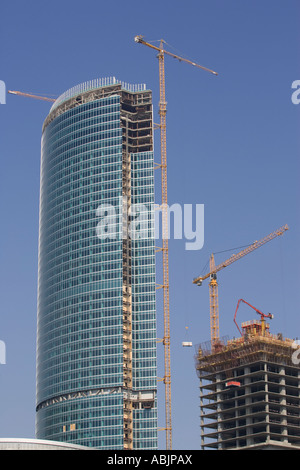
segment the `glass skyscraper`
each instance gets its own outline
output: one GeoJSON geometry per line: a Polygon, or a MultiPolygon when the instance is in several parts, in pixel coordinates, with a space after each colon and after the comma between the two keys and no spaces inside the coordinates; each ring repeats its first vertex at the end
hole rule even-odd
{"type": "Polygon", "coordinates": [[[155,255],[153,230],[154,204],[152,93],[143,85],[129,85],[110,78],[90,81],[68,90],[55,101],[43,125],[41,157],[37,344],[37,380],[36,437],[88,446],[100,449],[157,449],[157,401],[155,278],[155,255]]]}

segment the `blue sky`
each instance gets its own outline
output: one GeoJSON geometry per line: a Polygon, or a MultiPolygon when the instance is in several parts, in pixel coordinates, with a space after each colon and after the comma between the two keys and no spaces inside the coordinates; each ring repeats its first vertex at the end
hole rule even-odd
{"type": "MultiPolygon", "coordinates": [[[[265,312],[273,312],[272,332],[294,338],[299,337],[299,123],[300,107],[291,103],[292,81],[300,79],[299,52],[299,2],[295,0],[251,0],[239,0],[135,1],[58,1],[46,2],[13,0],[1,6],[0,48],[1,66],[0,80],[4,81],[8,89],[57,96],[74,85],[94,78],[113,76],[130,83],[145,83],[153,90],[154,120],[158,122],[159,81],[156,52],[134,42],[134,35],[141,34],[149,41],[164,39],[169,50],[218,71],[217,77],[168,57],[166,62],[168,188],[169,204],[205,204],[205,246],[200,251],[186,251],[184,240],[171,240],[169,244],[171,339],[173,449],[196,449],[200,447],[199,390],[194,365],[195,348],[182,348],[181,342],[187,339],[195,345],[210,339],[209,322],[209,296],[207,283],[200,289],[192,284],[193,278],[201,274],[212,252],[217,252],[248,244],[265,236],[285,223],[291,228],[288,232],[219,273],[220,335],[238,335],[232,319],[238,299],[243,298],[265,312]]],[[[39,177],[41,128],[50,108],[49,103],[8,95],[5,105],[0,105],[0,154],[1,158],[0,191],[1,226],[0,239],[0,340],[5,341],[7,352],[6,365],[0,365],[0,437],[34,437],[35,403],[35,355],[39,177]]],[[[164,388],[159,382],[159,425],[164,426],[164,388]]],[[[243,305],[239,312],[239,321],[255,318],[255,312],[243,305]]],[[[158,337],[162,337],[162,318],[161,297],[158,291],[158,337]]],[[[159,344],[159,376],[163,376],[163,349],[159,344]]],[[[160,160],[159,134],[156,135],[155,160],[160,160]]],[[[216,254],[216,262],[220,262],[232,253],[216,254]]],[[[160,432],[160,449],[165,447],[165,434],[160,432]]],[[[159,177],[157,173],[157,203],[160,199],[159,177]]],[[[158,278],[162,269],[158,257],[158,278]]]]}

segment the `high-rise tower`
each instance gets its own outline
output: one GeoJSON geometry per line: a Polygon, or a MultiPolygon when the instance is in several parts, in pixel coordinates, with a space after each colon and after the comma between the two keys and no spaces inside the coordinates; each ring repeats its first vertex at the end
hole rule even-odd
{"type": "Polygon", "coordinates": [[[43,125],[41,166],[39,253],[37,345],[37,398],[36,431],[37,438],[68,442],[104,449],[157,449],[156,362],[155,259],[153,230],[154,208],[152,93],[143,85],[128,85],[111,78],[91,81],[70,89],[57,99],[43,125]]]}

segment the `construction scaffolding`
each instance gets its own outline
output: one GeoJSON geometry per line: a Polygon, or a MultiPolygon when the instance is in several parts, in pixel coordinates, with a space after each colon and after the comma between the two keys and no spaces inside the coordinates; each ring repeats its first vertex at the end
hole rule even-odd
{"type": "MultiPolygon", "coordinates": [[[[123,320],[123,376],[124,398],[124,411],[123,428],[124,450],[132,450],[134,447],[134,433],[133,414],[138,402],[133,396],[133,337],[132,326],[133,322],[132,301],[132,244],[131,237],[127,236],[129,230],[132,201],[131,186],[132,188],[132,170],[131,166],[132,154],[144,151],[151,151],[153,144],[152,115],[152,96],[150,92],[145,91],[142,93],[132,93],[122,90],[120,95],[122,114],[121,118],[123,143],[122,148],[122,177],[123,217],[123,320]]],[[[153,396],[147,407],[151,409],[154,405],[154,394],[153,396]]],[[[118,85],[120,91],[122,86],[118,85]]]]}

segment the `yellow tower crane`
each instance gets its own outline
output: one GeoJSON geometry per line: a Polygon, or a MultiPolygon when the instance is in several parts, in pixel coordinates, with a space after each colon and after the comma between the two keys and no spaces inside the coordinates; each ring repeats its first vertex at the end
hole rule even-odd
{"type": "Polygon", "coordinates": [[[236,254],[233,254],[230,258],[216,266],[215,264],[214,255],[212,254],[210,258],[210,271],[206,275],[197,277],[193,281],[194,284],[201,286],[203,281],[208,278],[210,278],[209,288],[210,298],[210,321],[211,341],[212,349],[218,345],[219,339],[219,316],[218,293],[217,272],[233,263],[277,237],[285,233],[289,229],[288,225],[285,225],[258,241],[256,241],[243,250],[236,254]]]}
{"type": "Polygon", "coordinates": [[[166,140],[166,113],[167,109],[166,105],[165,86],[165,73],[164,58],[165,54],[216,75],[218,75],[216,72],[170,52],[166,51],[164,48],[165,41],[161,39],[159,47],[153,45],[145,41],[140,34],[134,38],[136,42],[144,45],[158,51],[160,96],[159,106],[161,146],[161,163],[159,166],[161,169],[162,202],[161,206],[162,214],[162,246],[163,268],[163,283],[161,287],[163,288],[164,322],[164,333],[163,342],[164,348],[165,370],[164,380],[165,388],[165,418],[166,424],[164,429],[166,432],[166,449],[172,449],[172,432],[171,409],[171,375],[170,352],[170,324],[169,301],[169,272],[168,249],[168,220],[167,177],[167,163],[166,140]]]}

